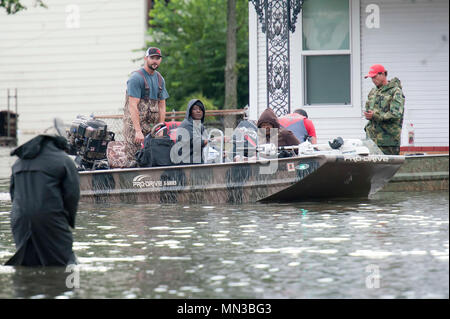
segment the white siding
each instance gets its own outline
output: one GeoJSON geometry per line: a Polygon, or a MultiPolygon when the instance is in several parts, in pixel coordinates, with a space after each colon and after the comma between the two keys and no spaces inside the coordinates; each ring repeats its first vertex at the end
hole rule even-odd
{"type": "Polygon", "coordinates": [[[250,107],[249,118],[255,120],[257,119],[267,106],[267,81],[266,58],[266,35],[262,32],[260,23],[253,4],[249,1],[249,35],[250,39],[249,44],[249,61],[250,98],[250,107]]]}
{"type": "Polygon", "coordinates": [[[258,55],[257,59],[258,67],[258,117],[267,107],[267,57],[266,53],[267,47],[266,38],[266,34],[261,32],[261,26],[258,29],[258,55]]]}
{"type": "MultiPolygon", "coordinates": [[[[323,143],[336,137],[341,136],[345,138],[363,138],[365,135],[363,129],[364,122],[361,117],[360,94],[359,63],[359,0],[351,0],[351,12],[352,19],[351,23],[352,31],[352,53],[355,57],[356,65],[352,65],[352,76],[354,83],[352,89],[352,95],[355,102],[350,106],[313,106],[303,107],[308,113],[315,125],[319,143],[323,143]]],[[[249,16],[249,25],[256,24],[259,26],[257,36],[250,35],[251,38],[257,38],[257,41],[250,41],[250,60],[257,59],[257,72],[250,71],[250,87],[257,91],[256,109],[251,103],[251,113],[257,118],[267,106],[267,88],[266,81],[267,77],[266,66],[266,36],[261,31],[261,26],[257,20],[257,16],[254,12],[254,6],[250,4],[251,13],[249,16]],[[256,82],[256,89],[254,82],[256,82]]],[[[301,14],[296,25],[296,31],[290,35],[290,70],[291,92],[291,110],[302,107],[303,72],[301,54],[302,41],[301,14]]]]}
{"type": "Polygon", "coordinates": [[[369,91],[373,86],[370,79],[364,80],[363,75],[367,73],[370,65],[377,63],[383,64],[388,71],[388,78],[397,77],[402,81],[403,89],[406,98],[404,127],[402,137],[402,145],[406,145],[407,125],[410,120],[415,126],[415,146],[449,146],[449,140],[449,43],[449,2],[445,0],[418,0],[414,1],[396,0],[361,0],[361,33],[362,97],[364,103],[369,91]],[[380,29],[370,29],[365,26],[366,13],[365,9],[368,4],[378,4],[380,9],[380,29]]]}
{"type": "Polygon", "coordinates": [[[6,89],[18,88],[18,97],[19,129],[21,134],[36,134],[51,126],[53,117],[59,117],[70,123],[78,114],[87,115],[94,113],[100,114],[111,113],[116,114],[123,106],[127,80],[130,72],[138,68],[142,62],[143,51],[132,52],[145,46],[145,0],[122,1],[118,0],[45,0],[48,9],[33,6],[33,1],[23,1],[29,5],[28,10],[7,16],[3,9],[0,13],[0,110],[6,109],[6,89]],[[67,28],[66,20],[69,14],[66,10],[68,5],[78,5],[81,23],[79,28],[67,28]]]}
{"type": "MultiPolygon", "coordinates": [[[[366,121],[362,119],[361,110],[364,106],[368,93],[373,86],[372,81],[363,78],[371,65],[377,63],[385,65],[389,72],[389,78],[397,77],[402,81],[404,92],[406,96],[404,129],[402,135],[402,145],[406,145],[407,125],[410,121],[415,125],[415,146],[449,146],[449,74],[449,2],[445,0],[351,0],[352,10],[352,54],[356,54],[352,67],[353,80],[352,93],[354,103],[351,108],[333,107],[305,107],[316,126],[319,142],[325,142],[337,136],[348,138],[362,138],[366,135],[363,130],[366,121]],[[366,25],[367,14],[365,9],[370,3],[380,6],[380,29],[369,29],[366,25]]],[[[266,106],[266,65],[265,36],[261,31],[253,5],[251,5],[250,24],[257,24],[258,28],[257,39],[250,43],[250,60],[257,60],[257,71],[250,71],[251,93],[256,90],[256,111],[251,103],[251,114],[259,115],[266,106]]],[[[298,53],[301,47],[301,16],[297,24],[297,32],[291,36],[291,100],[292,108],[302,105],[302,81],[301,60],[298,53]]]]}
{"type": "Polygon", "coordinates": [[[258,48],[258,30],[257,15],[253,5],[250,1],[249,4],[249,68],[249,119],[256,119],[258,116],[258,76],[259,72],[258,65],[258,60],[257,58],[259,53],[258,48]]]}

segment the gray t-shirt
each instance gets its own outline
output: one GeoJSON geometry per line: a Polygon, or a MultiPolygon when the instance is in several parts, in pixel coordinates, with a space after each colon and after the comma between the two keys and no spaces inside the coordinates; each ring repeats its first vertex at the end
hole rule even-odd
{"type": "MultiPolygon", "coordinates": [[[[129,96],[142,99],[145,98],[145,83],[142,75],[137,72],[133,72],[128,81],[127,82],[127,91],[129,96]]],[[[141,68],[141,71],[145,76],[150,89],[149,98],[155,100],[159,100],[158,98],[159,87],[158,82],[158,76],[155,71],[152,76],[143,68],[141,68]]],[[[162,77],[162,97],[160,100],[166,100],[169,96],[165,86],[165,81],[162,77]]]]}

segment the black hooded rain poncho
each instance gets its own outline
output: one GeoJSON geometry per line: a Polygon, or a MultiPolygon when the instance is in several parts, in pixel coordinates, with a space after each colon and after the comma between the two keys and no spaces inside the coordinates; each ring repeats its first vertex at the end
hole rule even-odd
{"type": "Polygon", "coordinates": [[[177,129],[177,143],[180,143],[187,147],[187,143],[189,142],[189,152],[182,152],[187,148],[179,149],[178,152],[178,157],[179,155],[181,160],[180,164],[198,164],[204,162],[203,153],[203,149],[207,143],[207,138],[205,135],[205,129],[203,124],[205,116],[205,108],[203,104],[200,100],[196,99],[192,99],[188,104],[185,117],[183,121],[177,129]],[[191,115],[191,110],[194,105],[198,105],[203,111],[203,116],[201,121],[194,121],[191,115]],[[181,128],[185,130],[184,132],[189,132],[189,139],[183,136],[181,128]]]}
{"type": "Polygon", "coordinates": [[[20,158],[13,164],[10,186],[10,192],[12,204],[11,226],[17,252],[7,261],[5,265],[40,266],[63,266],[77,261],[72,249],[73,239],[70,227],[75,228],[75,219],[80,193],[78,172],[73,162],[63,150],[68,146],[66,139],[58,136],[40,135],[10,152],[20,158]]]}

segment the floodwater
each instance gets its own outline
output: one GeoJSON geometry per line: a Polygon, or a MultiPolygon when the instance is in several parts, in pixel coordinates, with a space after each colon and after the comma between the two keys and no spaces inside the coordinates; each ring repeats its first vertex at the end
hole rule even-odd
{"type": "MultiPolygon", "coordinates": [[[[74,268],[33,268],[0,266],[0,298],[436,298],[449,298],[449,192],[395,193],[381,192],[366,200],[309,202],[290,204],[263,204],[216,206],[208,205],[104,205],[80,204],[74,235],[74,249],[80,264],[74,268]]],[[[4,263],[15,251],[10,225],[10,208],[8,190],[10,167],[14,159],[7,156],[9,150],[2,148],[0,154],[0,265],[4,263]]]]}

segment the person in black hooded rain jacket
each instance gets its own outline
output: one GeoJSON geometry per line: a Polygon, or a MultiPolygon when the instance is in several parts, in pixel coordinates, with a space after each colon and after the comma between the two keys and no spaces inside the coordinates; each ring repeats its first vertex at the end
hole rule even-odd
{"type": "Polygon", "coordinates": [[[13,164],[10,185],[10,194],[12,203],[11,224],[12,231],[17,250],[14,256],[7,261],[5,265],[40,266],[63,266],[77,262],[72,249],[73,240],[71,231],[68,226],[75,228],[75,219],[80,193],[78,172],[73,162],[64,151],[67,146],[67,140],[62,136],[39,135],[11,152],[11,156],[16,155],[20,158],[13,164]]]}
{"type": "Polygon", "coordinates": [[[205,108],[202,102],[197,99],[193,99],[188,103],[185,118],[177,129],[177,136],[176,152],[178,156],[178,160],[174,161],[175,163],[184,164],[198,164],[204,162],[203,153],[203,149],[208,143],[207,137],[205,135],[204,121],[205,115],[205,108]],[[186,150],[189,142],[189,152],[186,150]]]}

